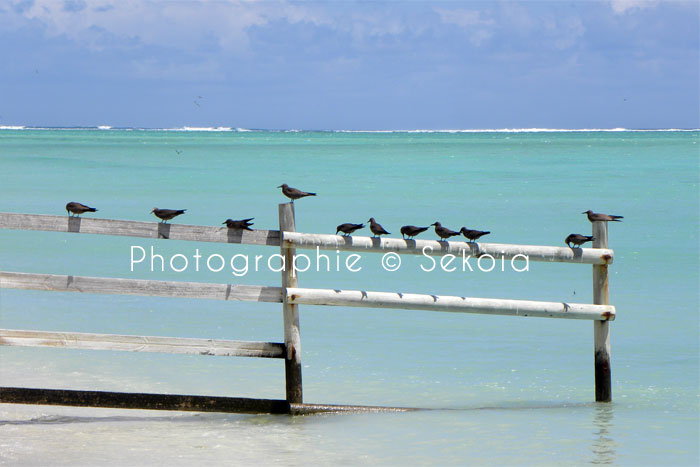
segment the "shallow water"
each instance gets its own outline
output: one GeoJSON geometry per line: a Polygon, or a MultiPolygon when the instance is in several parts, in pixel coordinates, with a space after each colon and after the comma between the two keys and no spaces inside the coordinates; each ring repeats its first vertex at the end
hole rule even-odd
{"type": "MultiPolygon", "coordinates": [[[[626,216],[623,223],[610,224],[609,243],[615,251],[610,296],[618,316],[611,325],[613,404],[594,404],[591,322],[396,310],[301,306],[304,401],[314,403],[405,406],[434,409],[409,413],[322,415],[298,417],[206,414],[0,405],[0,462],[7,464],[189,464],[196,463],[345,464],[551,464],[694,465],[698,464],[699,346],[699,132],[407,133],[88,131],[84,130],[1,130],[0,135],[0,211],[64,215],[63,206],[72,199],[100,208],[94,217],[152,221],[152,206],[189,209],[175,223],[218,225],[227,218],[255,217],[255,229],[277,229],[277,204],[286,201],[275,187],[284,182],[320,195],[295,202],[298,231],[333,233],[337,224],[375,218],[393,233],[403,224],[427,225],[437,220],[455,230],[463,225],[491,231],[486,242],[560,245],[570,232],[587,234],[591,227],[581,212],[588,209],[626,216]]],[[[277,360],[1,347],[1,385],[277,398],[284,398],[283,365],[277,360]]],[[[0,289],[1,328],[282,341],[280,305],[25,291],[0,289]]],[[[220,271],[152,271],[143,263],[130,270],[130,246],[152,247],[166,258],[179,254],[266,256],[276,252],[270,248],[114,237],[0,230],[1,270],[95,276],[279,285],[279,273],[261,268],[236,278],[229,266],[220,271]]],[[[362,271],[307,272],[300,276],[300,286],[410,292],[591,303],[591,266],[531,262],[528,271],[423,272],[425,257],[405,257],[399,272],[383,271],[378,254],[361,256],[362,271]]],[[[435,238],[430,231],[418,238],[435,238]]]]}

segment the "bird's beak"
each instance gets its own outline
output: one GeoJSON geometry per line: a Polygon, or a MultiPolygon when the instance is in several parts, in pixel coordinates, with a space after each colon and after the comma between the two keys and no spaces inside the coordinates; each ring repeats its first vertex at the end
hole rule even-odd
{"type": "Polygon", "coordinates": [[[276,188],[282,188],[282,185],[281,185],[276,188]]]}

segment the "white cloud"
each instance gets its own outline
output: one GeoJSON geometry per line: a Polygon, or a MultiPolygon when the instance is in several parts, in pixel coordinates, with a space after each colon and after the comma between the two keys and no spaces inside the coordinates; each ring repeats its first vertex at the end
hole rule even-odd
{"type": "Polygon", "coordinates": [[[90,48],[101,48],[95,37],[101,32],[107,32],[118,38],[134,40],[147,45],[171,46],[190,51],[204,40],[216,40],[221,47],[231,52],[244,53],[248,47],[248,29],[282,19],[295,23],[304,21],[316,24],[326,21],[322,16],[302,5],[293,5],[282,1],[272,2],[262,1],[222,0],[179,1],[104,0],[36,0],[30,5],[24,1],[24,8],[15,8],[15,14],[22,20],[33,20],[44,24],[48,37],[65,36],[90,48]]]}
{"type": "Polygon", "coordinates": [[[561,26],[557,30],[558,35],[554,42],[556,48],[560,50],[568,49],[576,44],[579,39],[583,36],[586,30],[580,18],[573,17],[563,20],[561,26]]]}
{"type": "Polygon", "coordinates": [[[483,12],[479,11],[463,9],[453,9],[435,8],[434,10],[439,14],[441,22],[445,24],[453,24],[468,31],[471,43],[477,46],[489,39],[493,36],[493,32],[492,28],[495,24],[494,20],[484,16],[483,12]]]}
{"type": "Polygon", "coordinates": [[[629,11],[640,9],[650,8],[655,6],[660,2],[657,0],[610,0],[610,5],[613,11],[617,14],[623,14],[629,11]]]}
{"type": "Polygon", "coordinates": [[[435,8],[435,10],[440,16],[442,22],[448,24],[454,24],[463,27],[490,25],[494,24],[493,20],[484,18],[481,11],[461,9],[453,9],[435,8]]]}

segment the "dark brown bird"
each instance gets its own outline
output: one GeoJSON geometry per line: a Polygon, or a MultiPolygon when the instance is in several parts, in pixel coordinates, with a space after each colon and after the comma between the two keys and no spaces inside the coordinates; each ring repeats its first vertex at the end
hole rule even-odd
{"type": "Polygon", "coordinates": [[[401,227],[400,231],[404,239],[408,238],[409,239],[421,233],[426,231],[430,227],[419,227],[411,225],[407,225],[401,227]]]}
{"type": "Polygon", "coordinates": [[[573,248],[571,245],[572,243],[580,247],[584,243],[595,240],[594,236],[587,236],[579,234],[571,234],[566,237],[565,242],[569,248],[573,248]]]}
{"type": "Polygon", "coordinates": [[[66,204],[66,210],[71,217],[71,213],[78,216],[86,212],[96,212],[98,209],[90,207],[78,202],[70,202],[66,204]]]}
{"type": "Polygon", "coordinates": [[[337,236],[338,232],[343,232],[343,235],[347,235],[348,236],[350,235],[357,230],[362,228],[366,225],[362,223],[358,224],[349,223],[345,223],[337,226],[336,234],[337,236]]]}
{"type": "Polygon", "coordinates": [[[592,222],[597,221],[611,221],[622,222],[618,219],[623,219],[623,216],[611,215],[599,213],[596,213],[591,210],[586,211],[581,214],[587,214],[588,219],[592,222]]]}
{"type": "Polygon", "coordinates": [[[156,217],[160,218],[162,223],[172,219],[177,216],[185,213],[186,209],[178,210],[153,208],[152,212],[156,217]]]}
{"type": "Polygon", "coordinates": [[[376,222],[374,218],[372,218],[374,217],[370,218],[368,222],[370,223],[370,229],[376,238],[376,236],[378,236],[386,234],[390,234],[390,232],[386,231],[380,224],[376,222]]]}
{"type": "Polygon", "coordinates": [[[435,227],[435,233],[443,240],[444,240],[452,236],[460,235],[460,232],[457,232],[450,229],[442,226],[440,222],[436,222],[430,225],[435,227]]]}
{"type": "Polygon", "coordinates": [[[490,234],[490,231],[483,231],[468,229],[465,227],[461,227],[460,231],[466,238],[472,242],[473,242],[478,239],[482,236],[489,234],[490,234]]]}
{"type": "Polygon", "coordinates": [[[249,219],[237,220],[228,219],[222,223],[226,225],[229,229],[247,230],[251,231],[254,230],[249,227],[254,224],[251,222],[249,222],[255,218],[247,218],[249,219]]]}
{"type": "Polygon", "coordinates": [[[277,187],[282,189],[283,194],[294,202],[294,200],[302,198],[308,196],[316,196],[316,193],[302,191],[295,188],[290,187],[286,184],[283,184],[277,187]]]}

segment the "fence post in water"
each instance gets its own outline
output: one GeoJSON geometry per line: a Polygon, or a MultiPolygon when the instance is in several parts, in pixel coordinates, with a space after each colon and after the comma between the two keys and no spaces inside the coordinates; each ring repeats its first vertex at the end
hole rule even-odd
{"type": "Polygon", "coordinates": [[[281,253],[284,267],[282,271],[283,305],[285,361],[286,397],[288,403],[302,403],[301,346],[300,338],[298,305],[289,303],[286,293],[286,288],[297,288],[298,284],[293,262],[296,248],[286,248],[283,239],[283,231],[295,232],[295,216],[293,203],[279,204],[279,226],[281,238],[281,253]]]}
{"type": "MultiPolygon", "coordinates": [[[[609,321],[594,321],[595,380],[595,397],[597,402],[611,402],[611,386],[610,348],[609,321]]],[[[599,305],[609,305],[609,290],[608,267],[607,263],[599,265],[593,265],[593,303],[599,305]]],[[[594,221],[592,225],[592,233],[594,237],[593,248],[608,248],[608,223],[604,221],[594,221]]]]}

